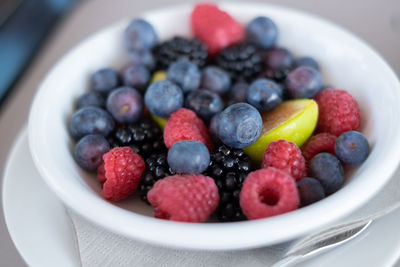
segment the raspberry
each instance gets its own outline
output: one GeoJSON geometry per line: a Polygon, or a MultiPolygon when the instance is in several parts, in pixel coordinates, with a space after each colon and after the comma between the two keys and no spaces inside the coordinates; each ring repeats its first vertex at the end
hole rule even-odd
{"type": "Polygon", "coordinates": [[[98,167],[97,172],[97,177],[99,182],[103,184],[106,180],[105,174],[104,163],[103,163],[98,167]]]}
{"type": "Polygon", "coordinates": [[[329,133],[320,133],[316,135],[311,137],[307,142],[307,143],[303,145],[302,150],[303,155],[306,161],[308,162],[317,154],[321,152],[327,152],[332,154],[335,155],[335,148],[336,136],[329,133]]]}
{"type": "Polygon", "coordinates": [[[224,48],[240,41],[244,38],[244,30],[240,23],[235,20],[227,13],[219,9],[216,5],[210,4],[197,4],[191,14],[191,27],[194,35],[208,46],[208,51],[209,55],[214,55],[224,48]]]}
{"type": "Polygon", "coordinates": [[[135,154],[131,148],[127,147],[115,147],[107,153],[103,155],[104,165],[100,165],[98,169],[98,181],[103,182],[103,188],[102,193],[105,198],[110,200],[117,201],[125,198],[134,192],[138,185],[142,174],[145,168],[145,164],[143,160],[139,155],[135,154]]]}
{"type": "Polygon", "coordinates": [[[278,141],[270,143],[263,156],[262,168],[274,167],[283,171],[292,176],[296,181],[299,180],[307,175],[307,171],[305,161],[300,149],[293,143],[285,140],[278,140],[278,141]]]}
{"type": "Polygon", "coordinates": [[[299,197],[295,181],[291,176],[284,172],[272,167],[268,167],[268,168],[255,171],[249,174],[244,183],[240,195],[240,204],[244,213],[248,219],[256,219],[270,217],[291,211],[297,209],[299,205],[299,197]]]}
{"type": "Polygon", "coordinates": [[[155,217],[168,220],[188,222],[204,222],[217,207],[219,200],[218,189],[213,179],[209,177],[201,175],[173,175],[156,182],[153,188],[149,192],[147,196],[148,200],[153,207],[155,217]]]}
{"type": "Polygon", "coordinates": [[[333,89],[329,89],[321,92],[316,95],[315,99],[319,107],[319,116],[317,128],[320,132],[328,132],[337,136],[345,132],[359,129],[361,122],[360,110],[356,101],[349,93],[343,90],[333,89]]]}
{"type": "Polygon", "coordinates": [[[203,121],[197,117],[195,113],[188,109],[182,108],[170,115],[164,130],[164,141],[167,148],[171,148],[173,144],[179,141],[188,140],[197,141],[201,142],[206,145],[210,152],[212,151],[213,145],[211,139],[209,135],[208,130],[203,121]]]}

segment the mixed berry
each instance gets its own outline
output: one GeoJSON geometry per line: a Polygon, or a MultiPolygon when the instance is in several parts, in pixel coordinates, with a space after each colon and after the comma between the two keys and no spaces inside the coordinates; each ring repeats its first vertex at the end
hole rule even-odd
{"type": "Polygon", "coordinates": [[[143,119],[138,122],[127,124],[122,125],[115,127],[114,132],[109,135],[108,140],[111,148],[118,147],[128,146],[136,153],[145,158],[151,154],[166,152],[167,150],[164,143],[163,138],[163,134],[161,128],[154,122],[147,119],[143,119]]]}
{"type": "Polygon", "coordinates": [[[193,37],[179,36],[160,42],[156,31],[150,23],[142,19],[134,19],[124,31],[125,45],[130,54],[128,64],[121,70],[102,68],[91,75],[90,90],[77,99],[76,110],[69,119],[68,129],[75,142],[73,156],[78,165],[85,170],[97,172],[103,197],[111,201],[117,201],[135,194],[153,207],[155,218],[188,222],[205,222],[212,216],[223,222],[258,219],[278,215],[309,205],[334,193],[342,187],[346,179],[344,166],[360,165],[368,157],[370,146],[364,135],[360,132],[361,114],[356,100],[346,91],[324,86],[318,62],[310,56],[296,57],[286,48],[277,46],[279,28],[269,17],[260,16],[243,25],[230,15],[213,4],[197,4],[191,13],[190,21],[193,37]]]}
{"type": "Polygon", "coordinates": [[[186,59],[196,64],[197,66],[202,67],[206,64],[208,53],[207,46],[200,41],[196,38],[189,39],[182,37],[176,36],[160,44],[153,50],[154,56],[157,62],[157,69],[167,69],[171,64],[180,59],[186,59]]]}
{"type": "Polygon", "coordinates": [[[239,221],[246,218],[241,209],[239,201],[239,195],[244,181],[250,171],[251,163],[249,157],[240,149],[233,149],[225,145],[222,145],[211,154],[211,160],[209,166],[205,172],[206,176],[213,177],[218,188],[220,197],[220,202],[216,211],[218,220],[225,222],[228,221],[239,221]]]}
{"type": "Polygon", "coordinates": [[[228,72],[231,77],[234,81],[250,81],[258,76],[261,72],[263,68],[263,59],[260,52],[252,45],[247,43],[240,43],[228,47],[223,49],[220,53],[217,54],[214,60],[216,65],[227,72],[228,72]]]}

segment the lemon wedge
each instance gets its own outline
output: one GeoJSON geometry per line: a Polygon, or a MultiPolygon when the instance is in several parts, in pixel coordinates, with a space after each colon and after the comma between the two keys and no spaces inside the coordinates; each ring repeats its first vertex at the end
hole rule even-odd
{"type": "Polygon", "coordinates": [[[269,112],[262,113],[263,126],[261,134],[257,141],[244,149],[245,153],[248,154],[251,159],[256,162],[261,162],[264,152],[270,143],[277,140],[282,139],[295,143],[299,148],[303,145],[313,133],[317,123],[318,117],[318,105],[314,100],[308,99],[296,99],[282,102],[277,108],[269,112]]]}
{"type": "Polygon", "coordinates": [[[167,119],[162,118],[154,115],[151,115],[152,119],[162,128],[160,129],[164,129],[165,126],[167,122],[167,119]]]}

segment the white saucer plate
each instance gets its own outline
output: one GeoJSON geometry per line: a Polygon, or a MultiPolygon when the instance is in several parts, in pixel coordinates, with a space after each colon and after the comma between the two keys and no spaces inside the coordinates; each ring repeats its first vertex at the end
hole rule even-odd
{"type": "MultiPolygon", "coordinates": [[[[26,129],[23,129],[17,139],[9,155],[5,168],[3,180],[3,209],[8,229],[16,247],[28,265],[33,266],[56,266],[60,267],[75,266],[81,266],[72,222],[60,200],[50,191],[40,177],[33,163],[29,150],[26,129]]],[[[377,266],[384,267],[394,266],[400,255],[400,231],[397,231],[400,220],[400,210],[375,222],[361,235],[348,243],[336,249],[298,265],[300,267],[312,267],[323,266],[327,267],[346,266],[377,266]]]]}

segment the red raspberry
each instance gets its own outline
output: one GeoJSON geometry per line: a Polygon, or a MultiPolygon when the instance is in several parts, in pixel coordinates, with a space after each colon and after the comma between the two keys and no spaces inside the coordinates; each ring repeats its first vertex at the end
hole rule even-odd
{"type": "Polygon", "coordinates": [[[360,128],[361,120],[360,110],[356,101],[349,93],[343,90],[333,89],[329,89],[321,92],[316,95],[315,99],[318,104],[319,110],[319,116],[317,128],[320,132],[328,132],[337,136],[338,136],[345,132],[353,130],[357,130],[360,128]]]}
{"type": "Polygon", "coordinates": [[[97,177],[99,182],[103,184],[106,180],[105,174],[104,163],[104,162],[100,165],[99,166],[97,170],[97,177]]]}
{"type": "Polygon", "coordinates": [[[213,179],[209,177],[201,175],[174,175],[157,181],[152,189],[148,192],[147,196],[150,203],[153,207],[155,217],[168,220],[188,222],[204,222],[215,209],[217,208],[219,201],[218,189],[213,179]]]}
{"type": "Polygon", "coordinates": [[[293,143],[285,140],[278,140],[278,141],[270,143],[263,156],[262,168],[274,167],[283,171],[292,176],[295,180],[299,180],[304,177],[307,176],[307,172],[305,160],[302,154],[300,149],[293,143]]]}
{"type": "Polygon", "coordinates": [[[216,5],[210,4],[197,4],[191,14],[191,27],[194,35],[208,46],[208,51],[209,55],[214,55],[224,48],[240,41],[244,38],[244,30],[242,25],[231,17],[228,13],[219,9],[216,5]]]}
{"type": "Polygon", "coordinates": [[[327,152],[332,154],[335,155],[335,148],[336,136],[329,133],[320,133],[316,135],[311,137],[307,142],[307,143],[303,145],[302,150],[303,155],[306,161],[308,162],[317,154],[321,152],[327,152]]]}
{"type": "Polygon", "coordinates": [[[139,155],[135,154],[131,148],[127,147],[116,147],[103,155],[104,166],[101,165],[98,169],[98,181],[103,182],[103,188],[102,193],[105,198],[110,200],[117,201],[125,198],[134,192],[138,185],[142,174],[145,168],[145,164],[143,160],[139,155]]]}
{"type": "Polygon", "coordinates": [[[163,136],[166,147],[169,148],[175,143],[179,141],[188,140],[197,141],[201,142],[206,145],[210,152],[212,151],[213,145],[207,128],[202,120],[196,116],[196,114],[191,110],[182,108],[170,115],[165,127],[163,136]]]}
{"type": "Polygon", "coordinates": [[[299,197],[295,181],[291,176],[284,172],[272,167],[264,169],[260,169],[249,174],[245,180],[240,195],[240,205],[244,214],[249,220],[269,217],[288,212],[297,209],[299,205],[299,197]]]}

